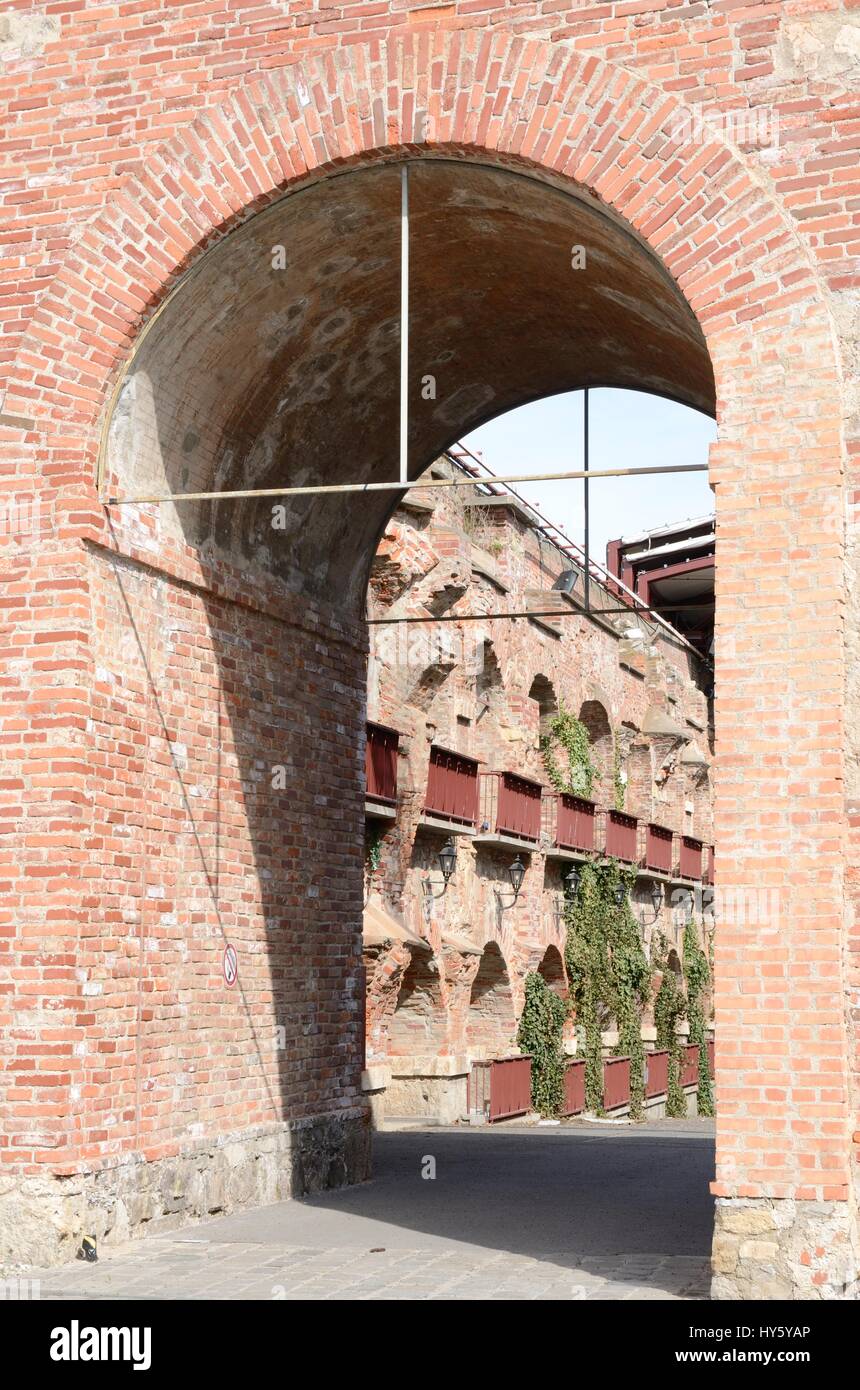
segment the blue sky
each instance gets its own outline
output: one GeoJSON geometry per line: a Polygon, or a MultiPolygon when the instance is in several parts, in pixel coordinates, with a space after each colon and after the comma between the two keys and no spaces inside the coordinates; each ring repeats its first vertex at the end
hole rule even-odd
{"type": "MultiPolygon", "coordinates": [[[[644,393],[610,389],[590,390],[590,465],[591,469],[669,464],[707,463],[708,445],[716,436],[716,423],[692,409],[644,393]]],[[[511,412],[475,431],[462,441],[497,474],[537,473],[581,468],[583,459],[582,392],[551,397],[511,412]]],[[[596,559],[604,560],[607,540],[685,518],[707,514],[714,509],[706,472],[595,481],[590,487],[592,548],[596,559]]],[[[515,484],[516,489],[580,544],[583,536],[582,483],[575,481],[515,484]]]]}

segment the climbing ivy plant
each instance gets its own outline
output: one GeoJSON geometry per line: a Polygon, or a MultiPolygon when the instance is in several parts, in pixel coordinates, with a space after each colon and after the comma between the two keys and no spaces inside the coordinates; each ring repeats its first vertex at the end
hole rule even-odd
{"type": "Polygon", "coordinates": [[[654,1017],[658,1048],[668,1050],[668,1081],[666,1113],[669,1117],[681,1117],[687,1114],[686,1096],[680,1082],[682,1045],[677,1032],[677,1024],[685,1017],[687,1003],[675,973],[668,964],[668,941],[661,932],[658,939],[655,964],[657,969],[662,971],[662,981],[655,1000],[654,1017]]]}
{"type": "Polygon", "coordinates": [[[691,916],[686,925],[683,946],[684,971],[687,983],[687,1013],[690,1029],[690,1042],[698,1047],[699,1063],[698,1072],[697,1107],[699,1115],[713,1116],[715,1112],[713,1090],[710,1074],[705,1018],[702,1003],[702,996],[710,981],[710,974],[707,956],[700,946],[694,921],[691,916]]]}
{"type": "Polygon", "coordinates": [[[613,780],[614,810],[624,811],[626,795],[626,783],[622,773],[622,758],[620,742],[618,734],[614,732],[613,737],[613,780]]]}
{"type": "Polygon", "coordinates": [[[590,797],[599,775],[592,758],[592,748],[587,728],[575,715],[560,703],[558,712],[551,718],[547,733],[541,736],[540,745],[545,769],[549,780],[554,789],[559,792],[586,797],[590,797]],[[557,750],[562,750],[566,756],[567,770],[563,770],[557,759],[557,750]]]}
{"type": "Polygon", "coordinates": [[[384,830],[381,826],[372,826],[366,831],[365,850],[365,864],[368,877],[372,877],[379,867],[381,860],[381,849],[384,830]]]}
{"type": "Polygon", "coordinates": [[[562,1043],[562,1033],[567,1014],[567,1006],[550,987],[538,972],[530,972],[525,979],[525,1001],[517,1036],[517,1041],[521,1051],[531,1055],[531,1092],[533,1108],[545,1117],[560,1114],[563,1102],[565,1060],[562,1043]]]}
{"type": "Polygon", "coordinates": [[[638,923],[632,911],[630,894],[636,878],[635,870],[622,870],[618,876],[626,889],[621,908],[616,906],[610,948],[613,991],[613,1007],[619,1035],[616,1054],[630,1057],[630,1114],[633,1119],[641,1119],[644,1109],[645,1079],[645,1055],[641,1032],[641,1008],[648,1000],[650,992],[650,967],[643,946],[638,923]]]}
{"type": "Polygon", "coordinates": [[[623,869],[614,859],[601,864],[587,863],[582,866],[577,893],[564,912],[567,929],[565,956],[568,977],[584,1041],[586,1106],[591,1112],[603,1113],[603,1068],[601,1035],[605,1022],[614,1017],[617,1023],[619,1036],[616,1055],[630,1055],[631,1095],[630,1114],[639,1119],[644,1107],[644,1050],[641,1037],[641,1007],[648,999],[649,967],[628,897],[636,872],[623,869]],[[616,890],[621,883],[626,891],[621,907],[616,903],[616,890]]]}

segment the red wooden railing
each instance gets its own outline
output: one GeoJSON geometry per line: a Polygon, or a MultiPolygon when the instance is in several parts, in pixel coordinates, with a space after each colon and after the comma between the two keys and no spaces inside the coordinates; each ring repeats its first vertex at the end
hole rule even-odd
{"type": "Polygon", "coordinates": [[[691,1086],[697,1084],[699,1077],[699,1050],[697,1044],[689,1044],[683,1049],[681,1061],[681,1072],[680,1081],[682,1086],[691,1086]]]}
{"type": "Polygon", "coordinates": [[[703,882],[709,885],[713,885],[715,881],[714,875],[715,871],[715,853],[713,845],[707,847],[706,854],[706,862],[703,874],[703,882]]]}
{"type": "Polygon", "coordinates": [[[604,1109],[610,1110],[629,1104],[630,1098],[630,1057],[625,1057],[607,1058],[604,1063],[604,1109]]]}
{"type": "Polygon", "coordinates": [[[645,1093],[648,1098],[666,1094],[668,1090],[668,1072],[669,1054],[667,1049],[646,1053],[646,1080],[645,1093]]]}
{"type": "Polygon", "coordinates": [[[397,763],[399,736],[398,732],[388,727],[368,722],[365,759],[366,783],[366,796],[368,800],[391,806],[396,806],[397,780],[397,763]]]}
{"type": "Polygon", "coordinates": [[[562,1114],[566,1116],[581,1113],[585,1108],[585,1058],[576,1058],[567,1063],[564,1074],[564,1093],[562,1114]]]}
{"type": "Polygon", "coordinates": [[[475,825],[478,812],[478,763],[457,753],[433,746],[430,751],[427,789],[424,806],[425,812],[467,825],[475,825]]]}
{"type": "Polygon", "coordinates": [[[595,828],[596,810],[594,802],[567,793],[551,793],[542,796],[543,832],[552,845],[563,849],[593,852],[595,848],[595,828]]]}
{"type": "Polygon", "coordinates": [[[679,863],[679,877],[700,881],[702,878],[702,852],[703,846],[701,841],[692,837],[683,835],[680,840],[679,863]]]}
{"type": "Polygon", "coordinates": [[[670,874],[672,866],[672,856],[673,834],[671,830],[657,824],[651,823],[645,827],[645,841],[644,866],[657,872],[670,874]]]}
{"type": "Polygon", "coordinates": [[[510,772],[493,772],[481,774],[481,823],[492,833],[501,833],[536,842],[540,839],[542,785],[510,772]]]}
{"type": "Polygon", "coordinates": [[[474,1061],[468,1078],[467,1103],[469,1112],[483,1114],[489,1123],[527,1113],[531,1108],[531,1056],[526,1055],[500,1059],[474,1061]]]}
{"type": "Polygon", "coordinates": [[[616,810],[609,810],[606,814],[606,838],[605,851],[607,856],[631,863],[635,862],[637,855],[637,818],[616,810]]]}

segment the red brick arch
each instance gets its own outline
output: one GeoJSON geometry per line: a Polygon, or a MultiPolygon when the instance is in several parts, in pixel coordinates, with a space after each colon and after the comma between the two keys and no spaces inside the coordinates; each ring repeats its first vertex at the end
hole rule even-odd
{"type": "MultiPolygon", "coordinates": [[[[105,388],[113,381],[142,325],[197,257],[220,237],[298,183],[421,141],[431,151],[483,152],[582,185],[628,220],[675,277],[705,333],[714,363],[721,413],[731,406],[730,375],[741,351],[764,357],[764,329],[781,330],[802,304],[802,331],[823,379],[835,383],[836,367],[831,328],[814,267],[787,218],[733,148],[716,133],[708,143],[679,139],[672,127],[685,108],[658,88],[607,61],[554,44],[506,35],[444,32],[333,49],[247,82],[155,149],[86,229],[41,300],[21,351],[28,382],[10,383],[6,409],[88,427],[104,408],[105,388]],[[36,365],[46,373],[33,386],[36,365]]],[[[797,333],[793,358],[806,380],[797,333]]]]}
{"type": "Polygon", "coordinates": [[[302,181],[409,147],[429,130],[429,150],[487,155],[584,188],[627,220],[673,275],[704,330],[716,376],[720,440],[712,452],[719,529],[718,612],[719,750],[716,827],[722,888],[778,889],[780,922],[722,924],[718,947],[719,1106],[722,1119],[717,1192],[725,1196],[843,1200],[848,1192],[848,1107],[842,968],[842,794],[842,445],[838,363],[830,317],[815,269],[783,211],[737,151],[716,135],[705,145],[672,138],[679,102],[627,70],[561,45],[476,31],[424,33],[402,40],[336,47],[240,86],[150,153],[77,240],[34,313],[4,405],[7,412],[31,417],[46,485],[90,498],[93,525],[104,525],[94,489],[100,432],[114,388],[142,327],[204,251],[235,226],[302,181]],[[820,1043],[806,1027],[774,1046],[765,1032],[786,1022],[778,1001],[789,993],[814,995],[814,1011],[829,1024],[820,1043]],[[779,1125],[806,1114],[802,1149],[779,1125]],[[791,795],[803,791],[804,823],[791,819],[791,795]],[[766,1108],[772,1087],[780,1091],[779,1116],[766,1108]],[[759,995],[750,992],[751,968],[766,982],[759,995]]]}

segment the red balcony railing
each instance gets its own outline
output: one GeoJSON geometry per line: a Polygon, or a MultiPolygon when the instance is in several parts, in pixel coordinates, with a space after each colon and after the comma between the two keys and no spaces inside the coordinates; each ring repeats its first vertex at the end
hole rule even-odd
{"type": "Polygon", "coordinates": [[[367,729],[365,760],[366,782],[366,799],[389,806],[396,806],[397,782],[398,732],[388,727],[368,722],[367,729]]]}
{"type": "Polygon", "coordinates": [[[607,856],[633,864],[637,857],[637,818],[616,810],[609,810],[606,814],[606,840],[605,851],[607,856]]]}
{"type": "Polygon", "coordinates": [[[595,830],[596,808],[592,801],[565,793],[544,794],[542,806],[544,832],[552,845],[559,848],[576,851],[593,852],[595,848],[595,830]]]}
{"type": "Polygon", "coordinates": [[[604,1109],[610,1110],[629,1104],[630,1100],[630,1057],[615,1057],[604,1060],[604,1109]]]}
{"type": "Polygon", "coordinates": [[[568,1062],[564,1074],[564,1093],[562,1111],[562,1115],[572,1115],[581,1113],[585,1108],[585,1058],[577,1058],[568,1062]]]}
{"type": "Polygon", "coordinates": [[[669,1054],[667,1049],[646,1053],[646,1077],[645,1096],[650,1098],[668,1093],[668,1074],[669,1054]]]}
{"type": "Polygon", "coordinates": [[[466,825],[474,825],[477,819],[478,807],[478,762],[456,753],[433,746],[430,752],[427,789],[424,806],[424,812],[466,825]]]}
{"type": "Polygon", "coordinates": [[[489,1123],[527,1113],[531,1108],[531,1056],[516,1056],[510,1058],[475,1061],[468,1079],[468,1091],[467,1106],[469,1113],[482,1115],[489,1123]]]}
{"type": "Polygon", "coordinates": [[[689,1044],[682,1050],[680,1083],[683,1087],[690,1086],[697,1084],[699,1077],[699,1049],[697,1044],[689,1044]]]}
{"type": "Polygon", "coordinates": [[[542,788],[540,784],[510,772],[493,772],[481,774],[481,821],[490,833],[504,834],[521,839],[538,842],[540,836],[542,788]]]}
{"type": "Polygon", "coordinates": [[[692,837],[684,835],[680,840],[679,863],[679,877],[700,881],[702,877],[702,854],[703,846],[701,841],[692,837]]]}
{"type": "Polygon", "coordinates": [[[645,827],[645,838],[644,867],[661,873],[671,874],[672,860],[673,834],[671,830],[657,824],[651,823],[645,827]]]}

